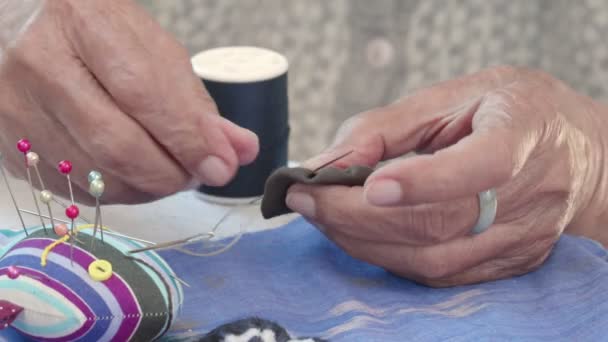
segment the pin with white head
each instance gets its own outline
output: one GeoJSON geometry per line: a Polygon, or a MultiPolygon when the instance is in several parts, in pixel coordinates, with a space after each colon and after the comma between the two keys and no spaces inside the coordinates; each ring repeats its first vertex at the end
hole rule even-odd
{"type": "Polygon", "coordinates": [[[26,236],[28,236],[29,235],[20,209],[19,208],[13,192],[3,166],[2,164],[3,160],[3,156],[1,152],[0,154],[0,172],[1,174],[10,196],[21,223],[22,225],[23,230],[26,236]]]}
{"type": "Polygon", "coordinates": [[[104,232],[101,211],[100,203],[100,199],[103,194],[105,190],[105,183],[102,176],[100,172],[92,170],[88,175],[89,187],[89,192],[96,200],[96,210],[95,214],[94,227],[93,238],[91,244],[91,249],[93,249],[96,236],[98,228],[100,231],[102,244],[104,241],[104,232]]]}
{"type": "MultiPolygon", "coordinates": [[[[54,228],[55,222],[50,204],[54,197],[53,193],[47,189],[43,180],[40,172],[38,166],[40,160],[39,155],[34,152],[26,152],[26,161],[28,168],[33,167],[37,177],[41,190],[39,198],[42,203],[46,205],[49,214],[49,218],[51,222],[51,228],[54,228]]],[[[46,227],[44,227],[45,232],[46,234],[46,227]]]]}
{"type": "Polygon", "coordinates": [[[38,216],[39,216],[42,227],[44,230],[45,234],[47,234],[46,226],[43,218],[33,184],[31,174],[30,168],[35,167],[37,168],[37,164],[39,163],[39,157],[36,153],[31,151],[31,143],[26,139],[22,139],[17,142],[17,149],[24,154],[27,177],[28,182],[30,189],[34,202],[38,216]]]}
{"type": "MultiPolygon", "coordinates": [[[[42,203],[46,204],[49,215],[49,218],[51,222],[51,228],[54,229],[55,223],[50,203],[54,200],[54,196],[52,192],[46,188],[46,187],[39,170],[38,165],[40,159],[37,153],[31,152],[26,153],[26,161],[29,167],[33,167],[37,177],[41,190],[39,198],[42,203]]],[[[46,233],[46,227],[45,230],[46,233]]]]}

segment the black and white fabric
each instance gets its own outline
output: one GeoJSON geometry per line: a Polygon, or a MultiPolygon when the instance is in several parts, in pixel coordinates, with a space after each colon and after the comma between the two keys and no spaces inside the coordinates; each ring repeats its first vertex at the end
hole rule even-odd
{"type": "Polygon", "coordinates": [[[310,337],[298,338],[290,336],[286,329],[277,324],[277,323],[258,318],[249,318],[224,325],[214,330],[204,337],[196,341],[199,342],[326,342],[326,340],[310,337]]]}

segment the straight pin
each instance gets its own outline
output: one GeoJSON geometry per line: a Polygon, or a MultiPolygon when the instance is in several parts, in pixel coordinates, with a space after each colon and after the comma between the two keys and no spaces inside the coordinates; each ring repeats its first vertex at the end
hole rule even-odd
{"type": "Polygon", "coordinates": [[[19,208],[13,192],[7,177],[6,173],[2,164],[3,158],[3,156],[1,152],[0,154],[0,171],[1,173],[10,196],[19,218],[22,225],[23,230],[26,236],[29,236],[23,217],[19,208]]]}
{"type": "MultiPolygon", "coordinates": [[[[105,234],[111,236],[117,237],[123,239],[142,243],[151,246],[156,245],[156,243],[146,240],[133,237],[113,231],[106,231],[105,234]]],[[[33,211],[32,211],[25,209],[19,209],[20,212],[31,215],[36,216],[38,215],[33,211]]],[[[70,221],[57,218],[54,219],[58,222],[60,222],[66,224],[70,224],[70,221]]],[[[44,215],[43,216],[44,218],[49,219],[49,217],[44,215]]]]}
{"type": "MultiPolygon", "coordinates": [[[[53,197],[52,201],[59,205],[64,209],[68,208],[69,206],[70,205],[63,202],[55,197],[53,197]]],[[[88,224],[91,224],[91,220],[84,216],[85,215],[81,215],[80,214],[79,219],[88,224]]]]}
{"type": "Polygon", "coordinates": [[[72,220],[71,225],[69,237],[70,243],[70,263],[73,268],[73,260],[74,242],[75,236],[73,235],[74,227],[74,223],[72,220]]]}
{"type": "Polygon", "coordinates": [[[209,239],[214,238],[215,234],[211,232],[204,233],[200,233],[183,239],[171,241],[163,243],[158,243],[154,245],[136,249],[131,250],[126,253],[130,254],[136,254],[144,252],[153,250],[157,250],[171,248],[180,246],[205,239],[209,239]]]}
{"type": "Polygon", "coordinates": [[[104,242],[104,232],[102,218],[101,209],[99,201],[99,199],[97,199],[97,207],[99,219],[99,225],[101,229],[100,228],[101,240],[103,244],[104,242]]]}
{"type": "Polygon", "coordinates": [[[72,185],[70,177],[70,174],[72,170],[72,164],[69,160],[64,160],[59,162],[58,167],[59,172],[65,175],[67,179],[68,183],[71,204],[74,205],[74,199],[72,185]]]}
{"type": "Polygon", "coordinates": [[[76,239],[76,235],[77,235],[75,230],[74,223],[75,219],[77,218],[79,214],[79,210],[77,206],[75,205],[71,205],[66,209],[65,213],[67,217],[71,219],[70,236],[70,259],[72,266],[73,264],[73,258],[74,240],[76,239]]]}
{"type": "MultiPolygon", "coordinates": [[[[37,165],[38,165],[40,159],[38,154],[30,151],[25,154],[26,170],[28,179],[28,183],[30,188],[35,205],[36,209],[42,225],[44,231],[47,236],[48,233],[42,214],[35,192],[31,175],[31,167],[35,168],[37,174],[40,187],[44,190],[45,187],[41,177],[38,171],[37,165]]],[[[51,227],[55,226],[51,220],[51,227]]],[[[49,196],[46,192],[44,197],[49,196]]],[[[50,213],[50,206],[46,206],[49,210],[50,213]]]]}
{"type": "Polygon", "coordinates": [[[67,179],[69,190],[70,195],[71,205],[66,208],[65,213],[67,217],[71,219],[70,236],[70,260],[73,267],[73,257],[74,241],[77,234],[74,228],[74,220],[79,216],[79,210],[74,201],[73,191],[70,176],[72,170],[72,166],[71,162],[67,160],[59,161],[58,168],[59,172],[65,175],[67,179]]]}
{"type": "Polygon", "coordinates": [[[47,234],[48,236],[48,234],[44,220],[42,217],[42,215],[38,201],[35,192],[32,182],[30,169],[27,165],[26,170],[29,185],[34,202],[38,216],[39,216],[41,224],[46,235],[47,234]]]}
{"type": "Polygon", "coordinates": [[[354,151],[355,150],[351,150],[347,152],[346,152],[339,156],[319,166],[312,171],[315,172],[316,172],[334,163],[335,162],[340,160],[353,153],[354,151]]]}
{"type": "Polygon", "coordinates": [[[33,166],[40,186],[42,190],[40,193],[40,201],[45,204],[46,204],[48,211],[51,224],[51,228],[54,228],[55,224],[50,203],[53,199],[53,193],[49,190],[47,190],[45,185],[42,179],[41,174],[37,166],[37,162],[33,166]]]}
{"type": "Polygon", "coordinates": [[[89,186],[89,192],[96,200],[96,210],[95,214],[93,238],[91,242],[91,249],[93,249],[96,238],[98,227],[100,230],[102,244],[104,241],[104,232],[101,211],[100,202],[100,198],[103,194],[105,190],[105,184],[102,177],[101,173],[97,171],[91,171],[88,176],[89,186]]]}

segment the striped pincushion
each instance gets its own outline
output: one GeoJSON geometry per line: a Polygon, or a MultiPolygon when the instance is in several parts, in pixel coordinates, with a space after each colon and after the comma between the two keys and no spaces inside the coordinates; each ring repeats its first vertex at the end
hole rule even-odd
{"type": "Polygon", "coordinates": [[[170,327],[183,301],[182,287],[176,280],[171,269],[157,253],[151,252],[139,253],[136,259],[126,257],[127,251],[140,246],[133,242],[106,236],[105,243],[97,242],[94,251],[90,250],[91,234],[85,231],[77,235],[79,241],[71,252],[69,244],[62,243],[53,248],[46,261],[46,266],[41,266],[41,256],[45,248],[60,238],[52,233],[46,234],[41,230],[30,229],[28,238],[22,233],[6,232],[4,239],[0,238],[0,244],[4,245],[0,250],[0,301],[6,301],[24,309],[9,325],[25,336],[38,340],[67,341],[75,340],[96,341],[152,341],[163,335],[170,327]],[[111,276],[105,281],[95,281],[89,274],[89,266],[96,260],[108,260],[112,266],[111,276]],[[9,273],[16,269],[20,272],[18,278],[9,273]],[[72,253],[73,261],[69,261],[72,253]]]}

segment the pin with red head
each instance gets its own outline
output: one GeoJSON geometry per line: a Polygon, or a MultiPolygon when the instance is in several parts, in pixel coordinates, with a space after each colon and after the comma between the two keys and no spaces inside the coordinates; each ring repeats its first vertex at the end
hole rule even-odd
{"type": "Polygon", "coordinates": [[[73,192],[70,174],[73,168],[71,162],[67,160],[63,160],[58,163],[57,169],[61,174],[65,175],[68,183],[71,205],[67,207],[65,211],[65,215],[71,220],[70,233],[70,258],[73,265],[73,254],[74,242],[76,234],[75,229],[75,221],[78,217],[80,213],[79,208],[75,205],[73,192]]]}
{"type": "Polygon", "coordinates": [[[29,140],[27,139],[20,139],[17,143],[17,149],[24,154],[26,154],[30,151],[31,147],[31,144],[29,140]]]}

